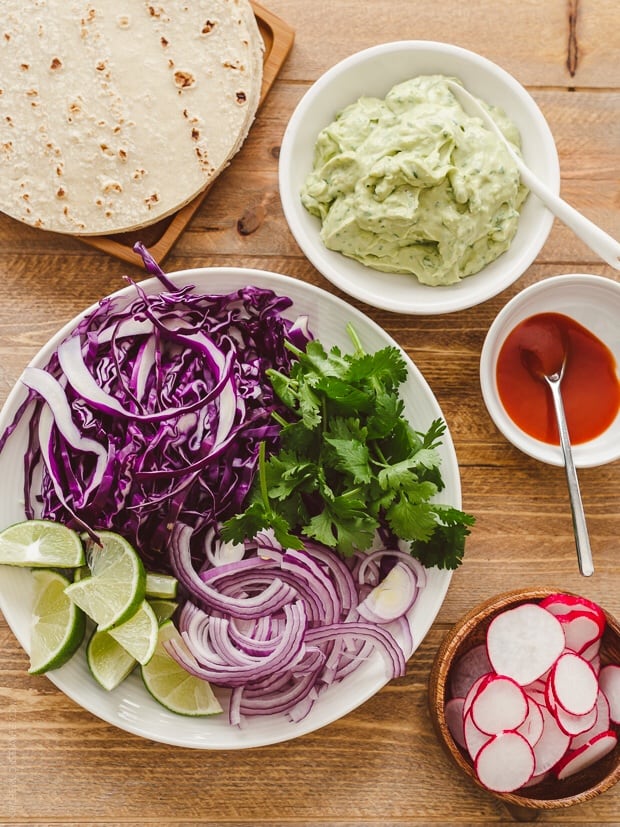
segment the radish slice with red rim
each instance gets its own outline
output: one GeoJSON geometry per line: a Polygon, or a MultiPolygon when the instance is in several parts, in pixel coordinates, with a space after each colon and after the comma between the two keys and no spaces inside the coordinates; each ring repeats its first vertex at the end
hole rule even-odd
{"type": "Polygon", "coordinates": [[[542,736],[544,725],[542,713],[539,704],[527,695],[528,713],[524,722],[516,729],[520,734],[524,736],[530,745],[534,746],[542,736]]]}
{"type": "Polygon", "coordinates": [[[567,712],[558,704],[554,712],[555,717],[561,729],[567,734],[571,736],[575,736],[589,731],[596,723],[598,713],[597,704],[589,712],[581,715],[573,715],[567,712]]]}
{"type": "Polygon", "coordinates": [[[613,664],[609,664],[601,668],[599,676],[599,684],[601,689],[604,693],[609,704],[610,714],[611,721],[616,724],[620,724],[620,665],[613,664]]]}
{"type": "Polygon", "coordinates": [[[535,768],[535,760],[533,751],[531,746],[523,736],[515,732],[505,732],[495,736],[480,749],[475,761],[476,772],[481,783],[488,789],[497,792],[510,792],[520,788],[533,776],[535,768]]]}
{"type": "Polygon", "coordinates": [[[551,772],[549,771],[534,775],[525,783],[521,789],[529,788],[535,786],[550,777],[551,772]]]}
{"type": "Polygon", "coordinates": [[[515,730],[523,724],[528,714],[528,704],[526,696],[520,686],[510,678],[498,675],[493,675],[485,681],[473,699],[471,706],[471,713],[473,721],[480,730],[490,735],[494,735],[507,730],[515,730]]]}
{"type": "Polygon", "coordinates": [[[597,678],[590,664],[578,655],[571,652],[565,652],[558,659],[554,666],[548,682],[552,688],[552,693],[559,706],[568,713],[575,716],[584,715],[590,712],[595,706],[599,688],[597,678]]]}
{"type": "Polygon", "coordinates": [[[541,736],[533,748],[536,763],[535,772],[538,775],[553,768],[566,752],[570,742],[570,736],[563,732],[552,714],[547,708],[541,708],[544,724],[541,736]]]}
{"type": "Polygon", "coordinates": [[[610,730],[600,733],[578,749],[570,751],[565,755],[555,768],[555,773],[558,779],[562,780],[594,764],[614,749],[619,741],[615,731],[610,730]]]}
{"type": "Polygon", "coordinates": [[[492,677],[495,673],[491,672],[479,677],[474,683],[465,697],[464,704],[463,713],[464,717],[469,711],[472,703],[477,694],[486,681],[492,677]]]}
{"type": "Polygon", "coordinates": [[[596,735],[600,733],[609,730],[611,725],[609,710],[609,705],[605,695],[602,691],[599,691],[596,707],[596,720],[593,726],[588,730],[575,736],[571,739],[570,746],[571,750],[576,749],[584,745],[596,735]]]}
{"type": "Polygon", "coordinates": [[[601,639],[599,638],[588,646],[580,653],[582,657],[590,662],[597,673],[600,669],[600,657],[601,639]]]}
{"type": "Polygon", "coordinates": [[[487,633],[487,651],[492,665],[497,673],[513,678],[521,687],[530,684],[550,669],[561,654],[565,647],[564,631],[560,622],[553,614],[534,603],[524,603],[513,609],[506,610],[498,615],[491,621],[487,633]]]}
{"type": "Polygon", "coordinates": [[[588,612],[597,618],[601,629],[605,628],[606,620],[605,615],[600,606],[584,597],[575,595],[571,595],[560,593],[556,593],[541,600],[539,605],[555,615],[566,615],[576,611],[584,611],[588,612]]]}
{"type": "Polygon", "coordinates": [[[567,615],[558,616],[564,630],[566,642],[566,647],[579,654],[581,654],[593,644],[601,639],[604,629],[600,625],[597,619],[591,613],[578,611],[567,615]]]}
{"type": "Polygon", "coordinates": [[[493,737],[481,731],[475,724],[472,718],[471,713],[467,713],[464,718],[463,730],[466,747],[472,760],[475,761],[477,755],[481,748],[493,737]]]}
{"type": "Polygon", "coordinates": [[[546,705],[546,681],[538,678],[537,680],[523,687],[528,697],[530,698],[538,704],[544,706],[546,705]]]}

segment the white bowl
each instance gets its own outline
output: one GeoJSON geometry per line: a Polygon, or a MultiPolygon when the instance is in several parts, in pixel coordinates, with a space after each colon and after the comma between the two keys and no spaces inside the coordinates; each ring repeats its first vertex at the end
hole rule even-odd
{"type": "MultiPolygon", "coordinates": [[[[608,278],[587,274],[566,274],[547,278],[524,289],[504,306],[490,326],[481,351],[480,378],[482,393],[488,411],[496,426],[511,443],[528,455],[549,464],[560,466],[564,464],[560,447],[537,440],[520,429],[507,413],[499,397],[496,378],[497,357],[508,334],[523,320],[538,313],[557,312],[570,317],[590,331],[607,346],[615,358],[617,370],[620,365],[620,284],[608,278]]],[[[592,467],[602,465],[620,458],[620,412],[611,425],[595,439],[572,446],[575,465],[579,467],[592,467]]]]}
{"type": "Polygon", "coordinates": [[[518,231],[509,250],[479,272],[454,285],[432,287],[420,284],[414,276],[382,273],[326,248],[320,238],[320,220],[308,213],[301,203],[300,192],[307,175],[312,169],[314,144],[321,129],[330,124],[339,112],[362,95],[384,97],[395,84],[419,75],[438,74],[458,77],[468,89],[487,102],[502,107],[521,132],[523,158],[533,171],[555,192],[559,192],[559,164],[554,140],[542,113],[527,91],[507,72],[487,59],[457,46],[429,41],[402,41],[378,45],[352,55],[328,70],[305,94],[291,117],[282,141],[279,165],[279,185],[284,214],[299,246],[318,271],[344,292],[368,304],[390,311],[411,314],[434,314],[452,312],[479,304],[510,286],[533,262],[549,234],[554,217],[531,195],[523,208],[518,231]]]}

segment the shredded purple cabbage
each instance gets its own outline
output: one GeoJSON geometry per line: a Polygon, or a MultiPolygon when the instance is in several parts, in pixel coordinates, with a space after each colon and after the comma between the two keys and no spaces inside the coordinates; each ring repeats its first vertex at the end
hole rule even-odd
{"type": "Polygon", "coordinates": [[[309,337],[305,318],[293,322],[282,315],[293,304],[290,299],[251,285],[224,295],[198,294],[193,286],[178,287],[146,259],[147,268],[161,279],[163,291],[149,296],[136,284],[136,298],[129,303],[110,296],[102,301],[61,344],[44,370],[27,367],[22,380],[29,388],[29,397],[0,439],[0,449],[22,417],[29,417],[29,447],[24,460],[26,517],[44,516],[93,535],[104,529],[116,530],[134,544],[148,568],[169,572],[168,548],[171,532],[178,521],[191,527],[193,556],[204,561],[204,542],[209,530],[239,511],[255,477],[260,442],[266,441],[268,450],[277,447],[279,428],[271,413],[285,413],[265,374],[268,367],[288,372],[292,356],[285,346],[287,338],[302,348],[309,337]]]}

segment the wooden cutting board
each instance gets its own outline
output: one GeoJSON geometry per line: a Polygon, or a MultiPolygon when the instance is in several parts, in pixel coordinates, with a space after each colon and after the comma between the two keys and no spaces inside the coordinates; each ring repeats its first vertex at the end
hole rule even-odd
{"type": "MultiPolygon", "coordinates": [[[[138,231],[105,236],[76,236],[80,241],[127,262],[142,266],[142,260],[133,250],[133,245],[139,240],[145,244],[158,263],[164,260],[208,194],[210,185],[196,198],[173,214],[152,225],[143,228],[138,231]]],[[[295,32],[288,24],[259,4],[252,2],[259,28],[265,47],[263,62],[263,76],[260,102],[262,103],[269,92],[294,42],[295,32]]]]}

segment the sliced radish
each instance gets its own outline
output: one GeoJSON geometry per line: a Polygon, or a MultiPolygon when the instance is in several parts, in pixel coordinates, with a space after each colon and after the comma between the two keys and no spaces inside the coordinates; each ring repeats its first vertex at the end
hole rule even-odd
{"type": "Polygon", "coordinates": [[[566,615],[558,616],[564,630],[567,648],[579,654],[583,654],[591,646],[595,644],[601,639],[604,629],[600,625],[597,618],[588,612],[577,611],[566,615]]]}
{"type": "Polygon", "coordinates": [[[537,774],[532,776],[527,783],[523,785],[522,789],[531,787],[536,785],[547,779],[552,774],[548,771],[543,773],[537,774]]]}
{"type": "Polygon", "coordinates": [[[551,686],[553,695],[558,704],[568,713],[575,716],[584,715],[592,710],[596,703],[598,692],[598,683],[596,675],[589,663],[575,653],[565,652],[558,659],[554,666],[548,682],[551,686]]]}
{"type": "Polygon", "coordinates": [[[481,688],[495,673],[491,672],[480,676],[473,684],[464,699],[463,717],[468,713],[474,699],[481,688]]]}
{"type": "Polygon", "coordinates": [[[562,624],[552,613],[533,603],[524,603],[513,609],[507,610],[496,616],[490,624],[487,633],[487,649],[492,666],[497,673],[510,677],[522,686],[530,684],[550,669],[565,648],[565,639],[562,624]]]}
{"type": "Polygon", "coordinates": [[[488,789],[497,792],[511,792],[523,786],[534,775],[535,763],[534,754],[530,745],[522,735],[514,732],[507,732],[496,735],[481,748],[475,760],[475,768],[480,782],[488,789]]]}
{"type": "Polygon", "coordinates": [[[575,736],[589,731],[595,725],[598,715],[598,710],[596,704],[588,713],[580,715],[573,715],[565,710],[558,704],[554,712],[556,720],[562,730],[570,736],[575,736]]]}
{"type": "Polygon", "coordinates": [[[600,656],[600,651],[603,638],[599,637],[586,647],[579,653],[583,658],[591,662],[596,658],[600,656]]]}
{"type": "Polygon", "coordinates": [[[467,746],[464,735],[464,719],[463,714],[464,698],[452,698],[445,704],[445,715],[447,727],[455,742],[464,749],[467,749],[467,746]]]}
{"type": "Polygon", "coordinates": [[[465,697],[473,684],[479,677],[492,671],[485,644],[483,643],[474,647],[459,658],[455,664],[451,672],[450,683],[450,689],[453,697],[465,697]]]}
{"type": "Polygon", "coordinates": [[[611,721],[610,723],[609,705],[605,695],[602,691],[599,691],[596,707],[596,720],[593,726],[587,731],[577,735],[572,738],[570,744],[570,750],[577,749],[585,744],[593,737],[601,732],[604,732],[610,729],[611,721]]]}
{"type": "Polygon", "coordinates": [[[545,691],[544,695],[545,699],[545,705],[548,710],[555,716],[557,708],[558,703],[553,690],[553,682],[548,680],[545,685],[545,691]]]}
{"type": "Polygon", "coordinates": [[[554,767],[564,754],[570,743],[570,736],[563,732],[552,714],[547,708],[541,708],[544,723],[542,735],[533,747],[536,764],[534,772],[538,775],[547,771],[554,767]]]}
{"type": "Polygon", "coordinates": [[[527,699],[521,687],[512,679],[497,675],[493,675],[483,683],[473,700],[471,706],[471,713],[473,721],[482,732],[492,735],[508,730],[514,730],[523,724],[528,713],[528,704],[527,699]]]}
{"type": "Polygon", "coordinates": [[[609,705],[611,721],[616,724],[620,724],[620,665],[613,664],[609,664],[601,668],[599,676],[599,684],[601,689],[605,695],[609,705]]]}
{"type": "Polygon", "coordinates": [[[556,593],[541,600],[539,605],[555,615],[566,615],[576,611],[588,612],[598,619],[599,626],[601,630],[605,628],[606,620],[604,612],[600,606],[584,597],[575,595],[569,595],[560,593],[556,593]]]}
{"type": "Polygon", "coordinates": [[[465,714],[463,729],[467,751],[474,762],[480,750],[492,737],[478,729],[473,720],[471,714],[465,714]]]}
{"type": "Polygon", "coordinates": [[[523,687],[526,695],[538,704],[544,706],[546,703],[546,680],[538,679],[533,682],[523,687]]]}
{"type": "Polygon", "coordinates": [[[618,738],[614,731],[610,730],[596,735],[589,741],[578,749],[569,751],[558,764],[555,769],[555,773],[560,781],[592,765],[609,753],[617,746],[618,738]]]}
{"type": "Polygon", "coordinates": [[[594,655],[594,657],[585,657],[585,653],[580,656],[588,661],[588,662],[594,671],[594,674],[598,677],[601,672],[601,656],[598,654],[594,655]]]}
{"type": "Polygon", "coordinates": [[[525,737],[532,747],[536,744],[542,735],[544,722],[541,710],[539,704],[527,696],[528,706],[528,713],[524,722],[516,730],[525,737]]]}

